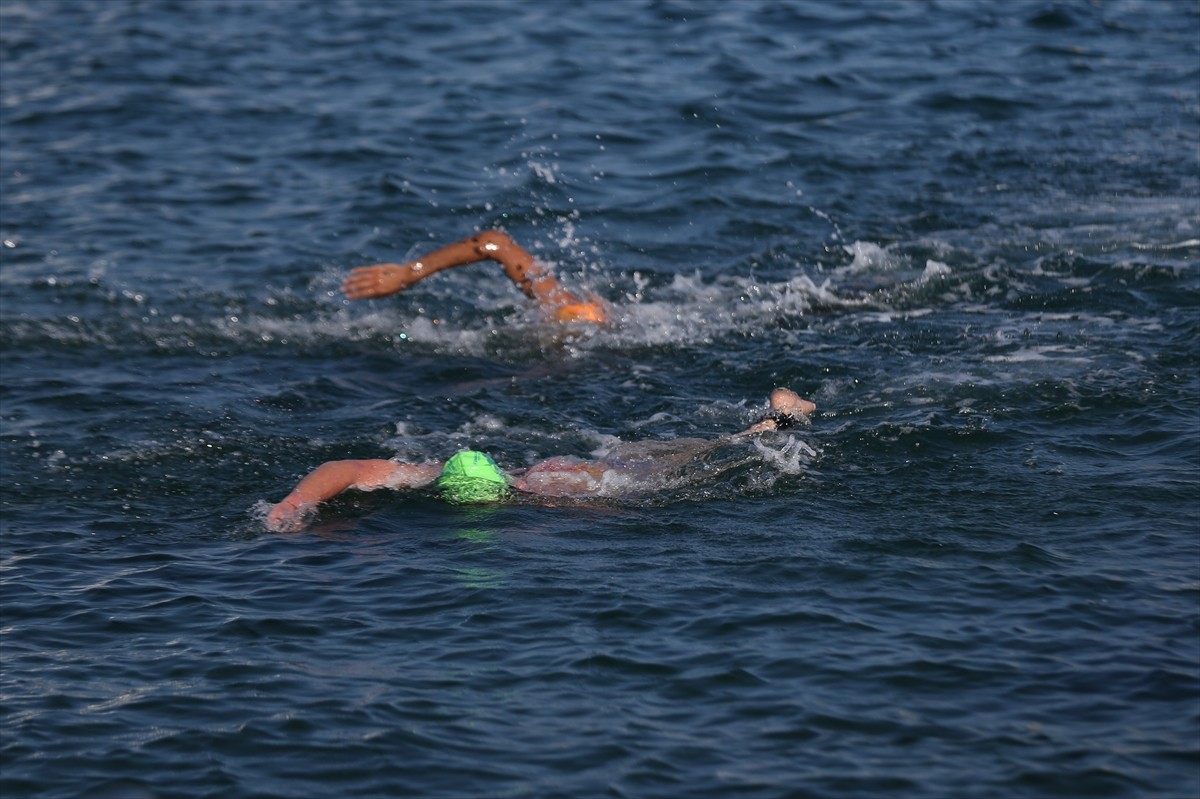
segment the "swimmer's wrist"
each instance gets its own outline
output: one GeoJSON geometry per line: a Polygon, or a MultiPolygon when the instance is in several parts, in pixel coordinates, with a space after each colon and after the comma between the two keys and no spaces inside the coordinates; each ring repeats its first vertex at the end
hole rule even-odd
{"type": "Polygon", "coordinates": [[[760,420],[760,424],[769,422],[774,426],[770,429],[777,430],[785,430],[793,428],[801,423],[801,417],[781,411],[770,411],[760,420]]]}

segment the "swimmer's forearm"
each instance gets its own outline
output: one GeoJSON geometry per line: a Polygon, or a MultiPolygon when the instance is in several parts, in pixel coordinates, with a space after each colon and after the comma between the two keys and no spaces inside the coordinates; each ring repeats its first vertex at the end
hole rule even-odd
{"type": "Polygon", "coordinates": [[[324,463],[302,479],[287,497],[275,507],[293,510],[310,507],[334,497],[356,484],[362,472],[362,461],[343,460],[324,463]]]}
{"type": "Polygon", "coordinates": [[[268,522],[272,529],[281,530],[295,529],[304,513],[318,504],[333,498],[350,489],[368,490],[382,487],[399,488],[417,488],[431,483],[440,472],[440,463],[402,464],[387,460],[341,460],[324,463],[302,479],[287,497],[271,509],[268,515],[268,522]]]}
{"type": "Polygon", "coordinates": [[[550,272],[537,265],[533,256],[504,233],[489,229],[464,241],[484,257],[493,259],[501,264],[507,277],[528,297],[535,300],[561,321],[604,323],[610,319],[610,312],[605,303],[597,298],[584,300],[562,286],[550,272]]]}

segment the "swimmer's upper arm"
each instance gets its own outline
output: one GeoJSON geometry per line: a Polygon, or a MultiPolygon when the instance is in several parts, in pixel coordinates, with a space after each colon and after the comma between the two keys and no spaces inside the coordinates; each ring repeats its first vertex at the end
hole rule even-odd
{"type": "Polygon", "coordinates": [[[501,264],[507,277],[527,296],[536,300],[551,313],[552,317],[560,321],[603,324],[609,321],[610,314],[602,302],[595,298],[582,299],[561,285],[551,272],[537,264],[532,254],[520,246],[506,234],[497,230],[486,230],[466,240],[472,246],[479,257],[495,260],[501,264]]]}
{"type": "Polygon", "coordinates": [[[404,464],[389,460],[377,460],[359,460],[357,473],[352,487],[361,490],[368,490],[382,488],[415,488],[427,485],[435,480],[442,470],[439,464],[404,464]]]}
{"type": "Polygon", "coordinates": [[[373,459],[352,462],[355,468],[355,473],[350,488],[362,490],[368,490],[383,487],[388,485],[395,467],[400,465],[388,460],[373,459]]]}

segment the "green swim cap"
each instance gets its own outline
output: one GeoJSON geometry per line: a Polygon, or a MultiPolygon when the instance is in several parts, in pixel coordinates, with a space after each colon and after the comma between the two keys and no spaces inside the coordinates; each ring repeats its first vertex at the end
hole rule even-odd
{"type": "Polygon", "coordinates": [[[456,454],[446,462],[437,483],[447,500],[456,503],[484,503],[498,501],[506,495],[509,489],[507,480],[494,461],[487,455],[478,451],[465,450],[456,454]]]}

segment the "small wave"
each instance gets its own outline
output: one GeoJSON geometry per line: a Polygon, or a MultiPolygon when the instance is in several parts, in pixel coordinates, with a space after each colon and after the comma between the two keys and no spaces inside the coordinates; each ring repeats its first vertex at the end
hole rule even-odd
{"type": "Polygon", "coordinates": [[[1184,249],[1200,248],[1200,239],[1189,239],[1175,243],[1162,243],[1156,244],[1133,242],[1131,246],[1139,250],[1161,250],[1170,251],[1184,249]]]}

